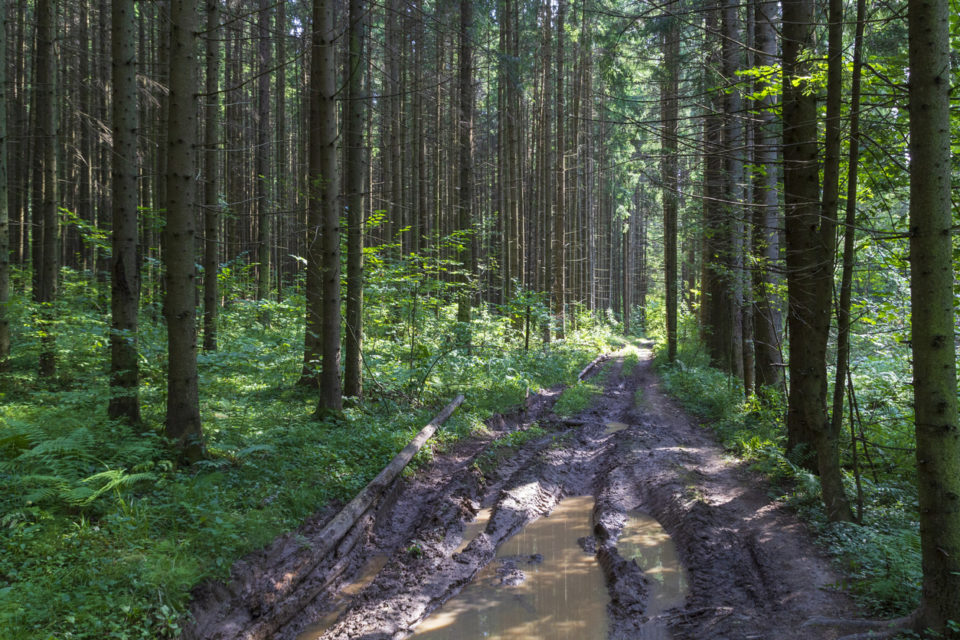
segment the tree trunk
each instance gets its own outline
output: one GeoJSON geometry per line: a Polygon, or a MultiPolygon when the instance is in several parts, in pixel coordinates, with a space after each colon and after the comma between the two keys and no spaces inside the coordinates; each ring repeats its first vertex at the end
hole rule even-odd
{"type": "Polygon", "coordinates": [[[205,179],[204,186],[204,288],[203,351],[215,351],[217,347],[217,321],[219,310],[218,280],[220,245],[220,203],[218,162],[219,158],[219,119],[220,27],[219,6],[220,0],[206,0],[207,20],[206,49],[206,74],[204,162],[205,179]]]}
{"type": "Polygon", "coordinates": [[[349,13],[349,55],[348,62],[346,131],[345,135],[346,157],[344,194],[347,199],[347,287],[344,385],[344,396],[359,397],[362,392],[361,359],[362,336],[363,270],[363,215],[366,151],[363,138],[365,96],[363,86],[365,32],[364,15],[366,9],[364,0],[350,0],[349,13]]]}
{"type": "Polygon", "coordinates": [[[741,33],[738,0],[723,0],[721,24],[723,33],[722,42],[723,76],[727,86],[723,99],[724,176],[723,205],[728,246],[726,265],[723,318],[725,344],[723,348],[728,355],[724,358],[725,369],[740,381],[744,381],[743,332],[742,317],[744,277],[743,263],[744,247],[744,189],[743,182],[744,160],[744,129],[742,120],[738,73],[741,67],[741,33]]]}
{"type": "MultiPolygon", "coordinates": [[[[781,283],[774,267],[780,263],[778,178],[776,117],[772,112],[774,98],[766,95],[757,105],[760,110],[754,121],[754,164],[756,168],[753,179],[754,208],[753,217],[753,247],[756,266],[753,272],[754,300],[754,326],[755,378],[757,387],[774,387],[782,383],[781,340],[782,317],[776,291],[781,283]]],[[[769,66],[776,64],[777,48],[774,25],[778,4],[769,0],[756,0],[754,5],[755,17],[755,48],[757,65],[769,66]]],[[[758,80],[755,90],[761,91],[767,87],[758,80]]]]}
{"type": "Polygon", "coordinates": [[[562,339],[565,333],[565,233],[566,229],[565,212],[565,142],[564,137],[565,107],[563,78],[564,74],[564,35],[565,1],[559,0],[557,9],[556,30],[557,34],[556,57],[556,122],[555,179],[556,195],[555,214],[553,224],[553,296],[553,310],[557,338],[562,339]]]}
{"type": "MultiPolygon", "coordinates": [[[[255,179],[256,187],[256,204],[258,227],[257,251],[258,255],[257,286],[257,300],[262,301],[269,299],[272,282],[271,278],[273,205],[272,200],[272,173],[271,166],[273,157],[270,147],[270,70],[271,65],[270,16],[272,5],[271,0],[260,0],[258,12],[258,71],[259,75],[257,93],[258,103],[256,119],[255,179]]],[[[261,322],[268,322],[268,315],[261,311],[258,315],[261,322]]]]}
{"type": "Polygon", "coordinates": [[[930,628],[948,638],[960,638],[956,627],[948,628],[948,621],[957,622],[960,597],[960,426],[958,418],[953,286],[950,125],[950,71],[949,6],[948,0],[911,0],[908,4],[910,86],[910,237],[913,379],[923,587],[917,630],[930,628]]]}
{"type": "Polygon", "coordinates": [[[783,3],[783,136],[785,219],[787,246],[788,318],[791,345],[789,362],[790,380],[787,421],[788,437],[787,452],[796,462],[811,470],[817,469],[814,455],[818,450],[818,440],[828,427],[826,408],[826,351],[829,328],[833,276],[835,220],[821,218],[817,135],[817,95],[804,81],[812,71],[807,52],[814,47],[814,0],[788,0],[783,3]]]}
{"type": "MultiPolygon", "coordinates": [[[[668,360],[674,362],[677,355],[677,196],[678,189],[677,174],[677,134],[680,42],[677,18],[671,17],[669,26],[662,34],[664,57],[660,92],[662,129],[661,146],[662,199],[664,223],[665,296],[667,348],[668,360]]],[[[647,303],[643,291],[643,305],[647,303]]]]}
{"type": "MultiPolygon", "coordinates": [[[[8,308],[10,293],[9,283],[10,271],[10,233],[8,191],[7,134],[7,123],[6,94],[0,101],[0,372],[7,371],[10,352],[10,328],[8,308]]],[[[7,36],[6,3],[0,3],[0,87],[6,87],[6,66],[7,36]]]]}
{"type": "Polygon", "coordinates": [[[196,37],[198,18],[194,0],[170,0],[170,78],[167,134],[168,143],[166,185],[166,225],[164,229],[165,259],[167,274],[167,290],[164,307],[168,331],[168,375],[166,435],[177,443],[186,459],[193,463],[204,455],[199,404],[197,367],[195,237],[197,110],[197,86],[196,37]]]}
{"type": "MultiPolygon", "coordinates": [[[[847,195],[844,226],[843,261],[839,300],[837,307],[837,357],[830,430],[834,438],[838,438],[843,424],[844,393],[849,367],[852,283],[855,257],[855,234],[859,155],[859,112],[860,106],[865,0],[858,0],[850,102],[850,136],[847,179],[847,195]]],[[[855,457],[857,442],[852,443],[855,457]]],[[[862,517],[862,503],[859,510],[862,517]]]]}
{"type": "Polygon", "coordinates": [[[314,35],[318,38],[311,75],[312,94],[319,104],[315,114],[320,120],[310,122],[311,129],[318,137],[318,151],[315,165],[311,162],[311,181],[315,185],[310,208],[319,207],[319,213],[315,214],[322,226],[321,294],[322,298],[322,365],[318,414],[342,409],[342,398],[340,378],[340,340],[341,334],[340,279],[339,176],[337,166],[337,125],[335,48],[337,37],[334,20],[334,0],[314,0],[314,35]]]}
{"type": "Polygon", "coordinates": [[[138,388],[138,310],[140,283],[137,251],[138,229],[138,183],[139,171],[137,138],[139,133],[136,73],[136,17],[133,0],[115,0],[112,4],[112,94],[113,112],[112,212],[112,256],[111,392],[108,413],[111,418],[124,420],[131,425],[140,422],[138,388]]]}
{"type": "MultiPolygon", "coordinates": [[[[825,248],[824,258],[829,261],[830,270],[828,274],[830,289],[825,292],[826,300],[818,299],[817,312],[826,315],[823,340],[825,344],[829,333],[829,318],[833,279],[833,266],[835,259],[835,233],[838,205],[840,162],[840,127],[842,88],[842,66],[843,0],[830,0],[826,113],[825,156],[823,171],[824,182],[821,209],[821,228],[832,235],[828,238],[824,238],[822,243],[825,248]]],[[[852,514],[843,487],[838,445],[840,423],[825,419],[816,434],[817,457],[823,498],[828,518],[832,521],[852,521],[852,514]]],[[[824,353],[824,386],[826,385],[825,358],[824,353]]]]}
{"type": "Polygon", "coordinates": [[[458,208],[459,212],[458,229],[461,234],[460,240],[462,244],[461,255],[462,284],[463,288],[459,296],[457,318],[458,322],[469,323],[471,318],[471,295],[472,279],[470,271],[473,260],[472,252],[473,242],[472,215],[473,193],[473,143],[472,120],[474,97],[472,59],[472,39],[473,8],[471,0],[460,0],[459,90],[460,94],[459,135],[459,197],[458,208]]]}
{"type": "Polygon", "coordinates": [[[321,22],[328,8],[323,5],[324,0],[313,0],[313,29],[311,45],[311,76],[309,85],[308,150],[306,261],[306,305],[304,361],[299,384],[307,386],[319,385],[323,349],[322,338],[323,290],[321,228],[323,221],[323,198],[335,177],[323,174],[325,148],[331,146],[331,138],[335,136],[335,113],[330,93],[324,94],[320,82],[320,68],[325,64],[333,65],[334,43],[328,40],[330,34],[324,32],[321,22]]]}
{"type": "Polygon", "coordinates": [[[41,234],[33,240],[39,261],[34,263],[39,272],[36,281],[35,300],[40,306],[41,349],[39,359],[39,374],[41,378],[53,378],[56,372],[56,348],[52,325],[54,314],[53,305],[56,298],[59,267],[59,241],[57,175],[58,118],[56,97],[57,57],[55,40],[57,8],[56,0],[37,0],[37,40],[35,94],[35,139],[37,146],[34,153],[38,166],[35,176],[39,197],[34,202],[34,229],[41,234]]]}

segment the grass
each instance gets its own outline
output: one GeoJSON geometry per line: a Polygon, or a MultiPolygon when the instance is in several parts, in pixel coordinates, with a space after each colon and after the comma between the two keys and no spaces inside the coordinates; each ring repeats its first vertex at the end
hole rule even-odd
{"type": "Polygon", "coordinates": [[[518,451],[522,446],[531,441],[543,437],[548,433],[545,429],[534,423],[526,429],[512,432],[490,444],[477,458],[475,463],[477,467],[485,477],[489,477],[491,473],[497,469],[501,462],[518,451]]]}
{"type": "MultiPolygon", "coordinates": [[[[677,363],[668,365],[662,353],[658,356],[657,365],[666,390],[688,411],[697,416],[716,433],[725,448],[767,476],[774,485],[775,497],[787,501],[815,528],[819,541],[829,553],[845,577],[843,585],[869,614],[884,617],[904,615],[913,610],[919,602],[921,572],[916,492],[912,482],[913,469],[897,457],[897,463],[876,468],[876,482],[868,473],[863,476],[865,503],[863,525],[827,522],[821,503],[819,479],[783,455],[786,433],[782,418],[785,414],[785,401],[779,393],[771,393],[762,404],[755,398],[745,399],[742,388],[727,375],[709,366],[705,354],[694,343],[682,344],[677,363]]],[[[845,479],[848,496],[854,496],[854,481],[848,466],[845,479]]],[[[871,434],[870,438],[891,439],[896,435],[871,434]]]]}
{"type": "MultiPolygon", "coordinates": [[[[209,458],[190,467],[180,466],[162,434],[165,398],[165,335],[158,307],[146,300],[141,315],[141,396],[145,430],[142,434],[108,419],[106,295],[66,271],[56,330],[60,374],[52,384],[34,377],[40,340],[32,323],[28,299],[13,300],[14,353],[10,371],[3,376],[0,416],[0,590],[0,635],[6,640],[42,638],[171,638],[181,631],[191,588],[206,578],[227,579],[234,561],[298,525],[310,514],[333,501],[347,501],[374,476],[447,401],[462,391],[467,403],[439,430],[432,445],[440,449],[480,428],[487,416],[520,403],[526,390],[575,381],[577,372],[614,338],[610,328],[586,322],[566,340],[526,351],[510,320],[480,312],[471,327],[471,349],[452,349],[448,337],[455,333],[455,308],[421,306],[406,314],[404,292],[390,283],[370,287],[365,352],[367,397],[335,419],[315,421],[316,392],[296,386],[301,360],[303,300],[290,290],[282,303],[235,302],[222,311],[219,351],[199,356],[201,411],[209,458]],[[269,327],[257,321],[258,310],[266,304],[271,320],[269,327]]],[[[430,445],[414,459],[414,466],[430,460],[430,445]]]]}

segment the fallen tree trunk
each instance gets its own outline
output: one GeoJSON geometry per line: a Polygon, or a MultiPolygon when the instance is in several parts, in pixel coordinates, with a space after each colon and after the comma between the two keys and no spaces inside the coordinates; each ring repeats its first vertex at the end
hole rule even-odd
{"type": "Polygon", "coordinates": [[[578,382],[583,380],[586,376],[596,365],[605,360],[607,356],[605,354],[601,354],[592,361],[579,373],[577,378],[578,382]]]}
{"type": "Polygon", "coordinates": [[[296,592],[299,585],[308,577],[330,552],[334,551],[355,525],[387,489],[427,441],[464,401],[464,395],[458,395],[414,437],[368,485],[329,522],[315,538],[319,542],[309,552],[310,561],[302,563],[286,574],[284,582],[268,592],[250,594],[253,602],[248,602],[249,609],[260,616],[241,636],[245,640],[260,640],[270,637],[318,594],[315,588],[301,595],[296,592]]]}

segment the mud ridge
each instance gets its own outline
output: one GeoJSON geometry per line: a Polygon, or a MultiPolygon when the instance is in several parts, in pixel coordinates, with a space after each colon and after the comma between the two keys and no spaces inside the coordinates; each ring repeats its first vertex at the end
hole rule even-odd
{"type": "MultiPolygon", "coordinates": [[[[561,419],[550,413],[557,391],[531,397],[529,405],[517,413],[492,419],[490,437],[472,440],[438,458],[422,472],[398,484],[335,556],[317,563],[296,616],[268,637],[294,639],[305,626],[331,611],[335,593],[372,557],[388,556],[367,587],[360,589],[331,625],[311,632],[310,640],[400,640],[413,634],[418,624],[466,586],[492,561],[500,564],[488,581],[494,588],[508,590],[523,582],[531,557],[495,558],[498,546],[533,521],[549,514],[565,496],[593,496],[593,533],[577,541],[585,552],[596,555],[608,590],[607,637],[620,640],[648,637],[653,627],[677,640],[798,640],[810,637],[802,622],[817,615],[839,618],[855,616],[850,600],[828,587],[838,580],[792,513],[768,498],[765,483],[741,465],[728,460],[707,430],[682,412],[660,392],[649,351],[642,351],[640,362],[629,375],[623,376],[623,352],[596,363],[589,376],[605,375],[603,394],[593,406],[573,418],[561,419]],[[683,605],[654,615],[648,613],[652,582],[634,561],[622,558],[616,545],[631,511],[640,510],[658,520],[675,542],[689,582],[689,592],[683,605]],[[474,463],[495,438],[536,422],[548,430],[548,435],[527,443],[484,477],[474,463]],[[465,528],[482,506],[492,508],[486,528],[463,546],[465,528]],[[616,421],[616,431],[605,428],[616,421]]],[[[284,568],[304,562],[310,550],[288,548],[309,540],[309,525],[298,536],[289,536],[245,566],[238,580],[209,597],[222,605],[205,609],[209,619],[236,602],[241,609],[201,629],[217,632],[184,637],[251,638],[257,612],[243,606],[243,594],[272,580],[283,580],[284,568]]],[[[832,632],[824,629],[817,637],[829,640],[832,632]]]]}

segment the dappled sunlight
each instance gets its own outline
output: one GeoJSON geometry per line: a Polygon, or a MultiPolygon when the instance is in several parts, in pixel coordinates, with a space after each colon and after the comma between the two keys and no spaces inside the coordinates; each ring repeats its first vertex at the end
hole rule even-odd
{"type": "Polygon", "coordinates": [[[414,637],[433,640],[474,638],[474,637],[530,640],[563,638],[587,640],[606,637],[607,628],[606,613],[607,593],[602,573],[594,555],[585,552],[577,545],[577,539],[591,534],[591,516],[594,501],[592,497],[573,497],[563,500],[551,514],[532,523],[501,545],[497,553],[498,559],[480,571],[471,584],[420,624],[414,637]],[[522,583],[513,584],[520,571],[523,575],[522,583]]]}

